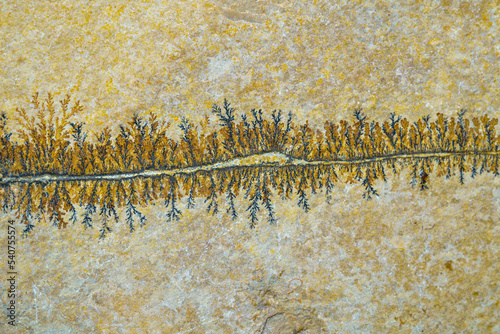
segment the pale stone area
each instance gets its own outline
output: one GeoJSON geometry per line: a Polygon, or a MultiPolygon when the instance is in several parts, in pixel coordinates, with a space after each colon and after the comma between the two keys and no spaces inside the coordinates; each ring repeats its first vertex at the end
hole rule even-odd
{"type": "MultiPolygon", "coordinates": [[[[239,219],[233,223],[225,212],[224,197],[219,198],[222,213],[210,217],[201,198],[190,212],[181,204],[183,215],[180,221],[167,223],[162,203],[146,208],[147,226],[131,234],[123,221],[116,225],[105,241],[98,241],[98,224],[88,231],[78,224],[62,230],[42,224],[25,240],[18,237],[17,266],[19,287],[18,326],[14,331],[0,314],[0,333],[259,333],[413,333],[500,332],[500,179],[483,174],[460,185],[457,179],[434,178],[427,191],[411,188],[406,175],[375,183],[380,195],[369,201],[363,200],[361,184],[338,184],[330,205],[321,194],[310,195],[311,212],[305,213],[296,206],[297,198],[285,202],[274,196],[278,225],[268,225],[263,214],[255,230],[248,228],[247,201],[239,198],[239,219]]],[[[226,98],[240,111],[255,109],[293,111],[296,119],[316,125],[351,117],[354,109],[361,107],[371,119],[385,120],[391,111],[412,118],[439,112],[454,116],[461,107],[469,110],[468,117],[484,114],[500,118],[499,61],[499,5],[494,1],[415,1],[406,6],[397,1],[193,1],[24,1],[0,0],[0,110],[9,114],[9,126],[15,127],[15,108],[24,104],[33,92],[71,93],[87,107],[78,120],[87,122],[89,131],[114,126],[136,113],[156,112],[172,123],[173,132],[184,115],[196,124],[208,114],[214,127],[217,119],[209,113],[211,105],[226,98]]],[[[6,303],[6,263],[3,257],[0,263],[0,292],[4,310],[6,303]]],[[[1,212],[0,245],[6,245],[6,223],[14,214],[1,212]]],[[[283,163],[283,156],[268,156],[260,163],[283,163]]]]}
{"type": "Polygon", "coordinates": [[[462,108],[499,117],[499,8],[496,1],[416,1],[407,6],[397,1],[210,1],[110,1],[40,1],[5,1],[1,2],[0,109],[10,114],[35,91],[71,92],[88,106],[84,120],[98,128],[108,124],[108,119],[119,119],[137,112],[157,111],[174,121],[181,115],[196,119],[208,113],[212,104],[227,97],[239,110],[248,112],[250,108],[279,109],[295,112],[300,119],[321,124],[326,120],[336,120],[352,116],[353,108],[362,107],[372,118],[385,119],[391,111],[413,117],[441,112],[453,116],[462,108]]]}
{"type": "MultiPolygon", "coordinates": [[[[249,228],[245,200],[239,200],[239,219],[231,223],[222,198],[219,203],[221,215],[211,216],[206,213],[203,199],[197,199],[196,209],[188,210],[182,204],[183,218],[178,222],[167,223],[161,201],[143,211],[148,215],[147,227],[130,234],[124,223],[115,226],[105,241],[98,241],[98,222],[90,231],[77,224],[62,231],[50,226],[38,226],[29,238],[20,240],[17,252],[20,277],[19,324],[16,333],[250,333],[262,328],[266,320],[265,333],[345,333],[359,332],[450,333],[461,332],[486,333],[499,331],[500,273],[499,255],[500,180],[489,175],[481,175],[461,186],[456,178],[434,180],[427,191],[421,191],[408,185],[408,176],[403,174],[399,179],[375,182],[381,196],[369,201],[362,199],[362,185],[338,185],[329,205],[320,194],[310,196],[311,212],[305,213],[296,206],[297,198],[287,201],[274,197],[278,215],[278,225],[268,225],[263,214],[255,230],[249,228]]],[[[11,216],[3,215],[2,230],[11,216]]],[[[7,241],[2,233],[2,245],[7,241]]]]}

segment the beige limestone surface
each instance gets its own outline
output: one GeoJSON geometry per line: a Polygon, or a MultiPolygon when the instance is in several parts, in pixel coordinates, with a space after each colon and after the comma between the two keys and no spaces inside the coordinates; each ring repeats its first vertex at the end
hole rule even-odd
{"type": "MultiPolygon", "coordinates": [[[[348,333],[356,332],[422,333],[492,333],[499,330],[500,276],[499,252],[500,181],[490,175],[481,175],[461,186],[457,179],[437,179],[426,192],[408,186],[408,177],[403,175],[401,179],[375,183],[381,196],[370,201],[362,199],[362,185],[338,186],[329,205],[321,194],[310,197],[311,212],[307,213],[297,207],[295,195],[290,201],[275,200],[278,223],[271,226],[263,219],[253,231],[249,229],[245,210],[247,201],[239,201],[240,219],[233,223],[223,209],[216,217],[207,214],[201,199],[192,211],[180,206],[184,216],[179,222],[166,223],[161,203],[144,211],[148,218],[147,226],[131,234],[124,223],[111,226],[113,230],[105,241],[99,241],[97,228],[86,230],[79,224],[60,230],[47,224],[38,226],[31,236],[20,241],[17,252],[20,283],[18,330],[11,333],[252,333],[261,329],[268,317],[265,333],[348,333]]],[[[6,236],[2,234],[1,244],[6,244],[6,236]]],[[[2,227],[9,217],[3,215],[2,227]]]]}
{"type": "Polygon", "coordinates": [[[499,116],[499,86],[498,77],[500,8],[496,1],[331,1],[112,1],[3,1],[1,5],[0,36],[0,109],[10,113],[35,91],[70,92],[84,101],[87,108],[84,119],[97,126],[135,112],[158,111],[172,117],[188,115],[192,118],[209,112],[210,106],[226,97],[243,111],[253,108],[292,110],[311,122],[350,117],[355,107],[362,107],[376,118],[385,118],[392,111],[414,117],[441,112],[454,115],[461,108],[499,116]]]}
{"type": "MultiPolygon", "coordinates": [[[[410,186],[407,173],[375,183],[380,195],[369,201],[363,200],[361,184],[337,184],[330,204],[322,194],[310,195],[310,213],[298,209],[296,196],[289,201],[274,200],[278,223],[270,226],[263,218],[254,230],[248,228],[246,199],[238,199],[240,218],[233,223],[223,209],[217,216],[209,215],[201,198],[194,210],[186,210],[184,201],[179,205],[184,214],[180,221],[167,223],[162,204],[146,206],[147,226],[130,233],[124,221],[112,226],[113,232],[103,241],[98,240],[98,231],[76,224],[60,230],[42,222],[27,239],[18,238],[17,252],[18,288],[18,327],[11,328],[0,314],[0,333],[475,333],[500,333],[500,179],[482,174],[460,186],[458,177],[434,179],[426,192],[410,186]]],[[[33,92],[71,93],[87,107],[77,119],[86,122],[89,129],[112,128],[135,113],[155,112],[175,124],[184,116],[196,121],[207,115],[217,124],[210,112],[211,105],[227,97],[240,112],[255,108],[292,110],[297,119],[315,124],[352,117],[353,108],[361,107],[372,119],[385,120],[391,111],[412,118],[440,112],[451,116],[464,107],[473,115],[500,117],[499,46],[500,5],[494,1],[115,1],[0,1],[0,109],[8,114],[10,126],[15,127],[15,108],[24,104],[33,92]]],[[[0,213],[0,254],[5,254],[7,223],[14,213],[0,213]]],[[[0,259],[2,311],[6,304],[6,256],[0,259]]]]}

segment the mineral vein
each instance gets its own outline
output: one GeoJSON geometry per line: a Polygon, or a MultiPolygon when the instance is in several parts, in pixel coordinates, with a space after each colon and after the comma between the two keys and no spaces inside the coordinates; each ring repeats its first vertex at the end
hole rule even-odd
{"type": "Polygon", "coordinates": [[[203,171],[208,172],[216,170],[246,167],[291,167],[296,166],[301,167],[327,165],[347,165],[362,164],[396,160],[427,158],[444,158],[454,156],[476,155],[481,156],[499,156],[500,152],[496,151],[483,151],[479,152],[469,151],[461,151],[457,152],[428,152],[388,155],[365,158],[353,159],[321,160],[308,161],[300,159],[296,159],[280,152],[271,152],[236,158],[226,161],[207,165],[187,167],[165,170],[148,170],[136,172],[93,175],[61,175],[47,174],[32,176],[12,176],[4,177],[0,180],[0,184],[21,183],[42,183],[68,181],[107,181],[131,179],[141,177],[150,177],[171,176],[181,174],[192,174],[203,171]]]}

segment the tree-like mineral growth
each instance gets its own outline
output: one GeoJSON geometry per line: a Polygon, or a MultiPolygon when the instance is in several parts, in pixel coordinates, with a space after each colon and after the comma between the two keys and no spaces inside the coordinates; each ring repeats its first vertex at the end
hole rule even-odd
{"type": "Polygon", "coordinates": [[[203,198],[208,212],[214,215],[225,211],[233,220],[239,216],[234,201],[241,192],[248,203],[246,211],[252,229],[263,216],[273,225],[277,220],[272,198],[274,193],[286,199],[296,194],[297,205],[307,213],[310,208],[308,192],[324,192],[328,202],[336,182],[357,182],[364,188],[363,197],[368,200],[379,194],[374,185],[376,179],[386,180],[389,173],[396,174],[408,167],[411,177],[410,184],[424,190],[428,188],[431,172],[437,170],[437,175],[448,177],[458,172],[461,183],[469,171],[472,178],[479,173],[488,172],[498,175],[500,137],[495,133],[498,120],[487,116],[467,118],[465,110],[460,110],[456,118],[437,114],[435,121],[429,115],[412,122],[392,112],[384,123],[373,121],[360,109],[354,110],[353,120],[327,121],[319,130],[293,121],[293,114],[275,110],[267,117],[262,110],[252,109],[249,114],[238,114],[226,99],[221,106],[214,104],[212,111],[219,121],[219,128],[212,131],[185,118],[178,125],[182,135],[177,139],[169,138],[167,129],[171,126],[152,113],[144,118],[136,114],[127,122],[120,125],[116,134],[108,127],[98,133],[88,129],[85,124],[69,121],[84,109],[79,101],[73,101],[69,95],[58,101],[50,94],[42,100],[37,92],[31,97],[29,108],[17,108],[18,131],[9,131],[6,114],[0,115],[0,199],[3,210],[14,210],[25,226],[25,233],[29,233],[42,219],[60,228],[79,221],[88,229],[99,221],[101,238],[112,230],[111,220],[119,221],[118,209],[122,207],[131,232],[147,220],[140,207],[161,199],[167,209],[166,221],[176,221],[182,216],[181,201],[186,200],[186,209],[192,209],[201,202],[196,199],[203,198]]]}

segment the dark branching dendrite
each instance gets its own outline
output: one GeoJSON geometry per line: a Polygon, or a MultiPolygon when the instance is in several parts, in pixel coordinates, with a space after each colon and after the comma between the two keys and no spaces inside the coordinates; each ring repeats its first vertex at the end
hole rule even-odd
{"type": "Polygon", "coordinates": [[[83,217],[84,217],[82,223],[86,229],[92,227],[92,217],[95,212],[96,212],[97,208],[96,209],[97,195],[97,182],[94,182],[89,200],[88,200],[84,210],[83,217]]]}
{"type": "Polygon", "coordinates": [[[100,239],[104,239],[108,233],[112,231],[108,223],[110,218],[113,217],[118,224],[119,218],[117,212],[115,208],[114,198],[112,194],[111,187],[111,182],[108,182],[106,186],[106,194],[101,199],[100,206],[101,204],[100,214],[102,221],[102,225],[100,231],[100,239]]]}
{"type": "Polygon", "coordinates": [[[396,137],[397,131],[396,126],[402,118],[399,115],[398,117],[394,111],[390,115],[390,123],[389,127],[383,126],[383,130],[390,142],[393,148],[396,150],[397,146],[397,135],[396,137]]]}
{"type": "Polygon", "coordinates": [[[268,180],[268,173],[265,173],[264,176],[262,184],[262,200],[263,204],[267,211],[268,215],[268,222],[271,224],[275,224],[277,221],[272,202],[271,197],[272,197],[272,193],[269,187],[268,180]]]}
{"type": "Polygon", "coordinates": [[[333,182],[332,181],[332,177],[338,178],[337,177],[337,175],[335,173],[334,167],[331,167],[327,169],[327,172],[325,184],[325,192],[326,200],[328,204],[332,204],[331,203],[332,196],[331,196],[334,186],[333,182]]]}
{"type": "Polygon", "coordinates": [[[112,230],[108,224],[111,219],[118,221],[118,209],[125,208],[125,221],[133,232],[136,219],[142,226],[147,218],[138,210],[141,205],[154,204],[160,194],[165,200],[167,221],[179,220],[181,215],[179,201],[186,195],[188,209],[194,208],[196,197],[205,198],[208,212],[214,215],[219,212],[218,197],[226,198],[227,212],[232,220],[237,218],[237,196],[241,191],[249,202],[248,211],[251,228],[255,228],[261,208],[266,210],[269,223],[277,222],[271,195],[276,191],[285,200],[297,196],[298,206],[308,213],[310,209],[308,193],[322,192],[324,186],[327,203],[331,201],[334,183],[344,178],[346,182],[358,182],[364,188],[363,197],[367,200],[379,195],[373,186],[376,179],[386,180],[389,172],[397,175],[407,165],[410,169],[410,184],[424,190],[429,187],[429,178],[433,168],[447,178],[457,174],[462,185],[469,171],[472,178],[485,172],[499,175],[499,139],[495,130],[498,120],[485,115],[466,119],[466,110],[462,109],[455,118],[438,113],[434,121],[429,115],[412,122],[392,112],[388,120],[378,124],[357,108],[351,121],[343,120],[338,123],[327,121],[322,129],[315,129],[306,124],[293,123],[291,112],[286,119],[282,111],[275,110],[267,117],[261,109],[254,109],[237,119],[235,110],[226,99],[221,106],[213,105],[212,112],[218,119],[220,128],[211,132],[204,127],[198,127],[184,118],[180,121],[181,138],[177,140],[168,138],[167,126],[152,113],[148,118],[134,114],[126,124],[120,125],[117,136],[108,128],[92,136],[90,131],[85,131],[83,123],[70,122],[70,117],[83,109],[77,101],[72,107],[68,96],[62,102],[58,111],[51,95],[42,102],[35,93],[30,101],[33,109],[31,114],[22,109],[18,109],[24,128],[15,137],[7,129],[7,119],[5,113],[0,114],[0,173],[5,177],[48,174],[75,175],[94,175],[127,173],[155,169],[170,169],[209,164],[266,152],[282,153],[294,158],[309,161],[343,160],[385,157],[385,161],[350,164],[336,169],[332,166],[277,166],[270,169],[251,167],[202,172],[184,177],[183,189],[179,188],[177,176],[162,177],[155,180],[90,182],[86,181],[1,185],[0,192],[2,210],[16,210],[24,226],[24,236],[33,229],[36,221],[48,220],[50,224],[62,228],[67,225],[66,219],[75,224],[78,212],[82,212],[84,228],[93,227],[93,218],[100,219],[100,239],[112,230]],[[448,153],[448,157],[416,158],[415,154],[448,153]],[[407,154],[410,158],[393,157],[401,154],[407,154]],[[64,117],[58,118],[59,111],[64,117]]]}
{"type": "Polygon", "coordinates": [[[99,239],[105,239],[107,233],[111,232],[111,229],[108,224],[108,220],[112,213],[112,209],[108,209],[105,205],[103,205],[100,210],[100,214],[102,221],[102,225],[100,231],[99,229],[100,234],[99,239]]]}
{"type": "Polygon", "coordinates": [[[260,187],[260,179],[261,178],[257,177],[257,181],[253,184],[253,192],[251,192],[250,199],[250,204],[247,209],[251,221],[250,223],[250,227],[251,229],[255,228],[256,225],[258,221],[258,217],[257,215],[260,210],[259,203],[262,199],[262,195],[260,187]]]}
{"type": "Polygon", "coordinates": [[[78,163],[77,167],[81,174],[85,174],[88,165],[86,152],[85,147],[85,142],[87,138],[87,133],[82,130],[83,126],[83,123],[69,123],[72,128],[72,136],[75,141],[77,145],[77,149],[78,163]]]}
{"type": "Polygon", "coordinates": [[[310,208],[308,202],[307,193],[306,195],[305,189],[304,189],[307,183],[307,181],[304,175],[303,175],[300,180],[297,192],[299,198],[298,202],[298,206],[303,209],[306,213],[309,212],[310,208]]]}
{"type": "Polygon", "coordinates": [[[234,136],[234,125],[235,117],[234,115],[235,109],[231,107],[229,102],[224,98],[223,110],[215,103],[212,108],[212,112],[218,116],[220,122],[220,126],[222,126],[226,132],[226,135],[222,144],[225,150],[229,151],[232,156],[236,156],[236,151],[234,136]]]}
{"type": "Polygon", "coordinates": [[[419,183],[421,192],[427,189],[428,189],[428,182],[430,170],[430,163],[429,159],[423,159],[420,163],[420,169],[419,173],[420,183],[419,183]]]}
{"type": "Polygon", "coordinates": [[[145,161],[146,155],[145,157],[146,150],[145,146],[148,124],[145,120],[144,120],[136,113],[134,113],[132,121],[132,129],[134,130],[135,134],[133,142],[134,148],[137,153],[136,155],[138,163],[140,170],[144,170],[148,164],[146,160],[145,161]]]}
{"type": "Polygon", "coordinates": [[[17,208],[17,212],[21,215],[21,224],[26,225],[22,232],[22,236],[25,237],[29,235],[29,233],[36,227],[32,224],[33,218],[33,205],[32,188],[33,188],[32,184],[28,184],[24,192],[19,201],[19,204],[17,208]]]}
{"type": "Polygon", "coordinates": [[[362,113],[360,109],[356,109],[354,112],[354,116],[357,122],[356,123],[357,129],[356,134],[354,138],[354,146],[355,148],[359,148],[363,145],[361,139],[364,133],[365,127],[365,122],[367,118],[367,116],[362,113]]]}
{"type": "Polygon", "coordinates": [[[142,228],[145,224],[146,216],[139,211],[136,206],[138,202],[137,193],[134,184],[134,180],[129,181],[129,186],[130,190],[126,200],[126,221],[129,226],[130,232],[135,231],[134,220],[136,215],[139,220],[139,224],[142,228]]]}
{"type": "Polygon", "coordinates": [[[197,164],[196,158],[195,155],[195,149],[193,145],[193,139],[190,130],[194,127],[190,124],[188,119],[184,117],[178,127],[182,130],[183,134],[182,139],[187,145],[188,150],[183,152],[185,159],[189,162],[188,165],[192,166],[197,164]]]}
{"type": "MultiPolygon", "coordinates": [[[[372,179],[370,175],[371,170],[369,169],[371,168],[366,168],[365,176],[362,180],[362,183],[365,188],[365,192],[363,194],[363,198],[367,199],[368,200],[372,199],[372,196],[377,196],[378,198],[378,194],[377,192],[374,188],[372,184],[372,179]]],[[[375,175],[373,175],[373,179],[375,179],[375,175]]]]}
{"type": "Polygon", "coordinates": [[[198,178],[196,174],[192,175],[186,176],[185,181],[186,183],[190,184],[187,202],[187,208],[190,209],[194,208],[196,203],[195,198],[195,187],[200,187],[200,183],[198,178]]]}
{"type": "Polygon", "coordinates": [[[52,222],[52,225],[58,227],[62,227],[62,218],[58,209],[60,205],[61,201],[59,194],[59,192],[60,182],[56,182],[55,190],[53,192],[48,202],[48,207],[50,208],[50,212],[49,221],[52,222]]]}
{"type": "Polygon", "coordinates": [[[235,201],[236,196],[233,190],[234,185],[235,187],[236,180],[233,172],[231,176],[230,180],[227,186],[226,199],[228,204],[227,213],[230,214],[231,220],[236,220],[237,218],[237,212],[235,206],[234,199],[235,201]]]}
{"type": "Polygon", "coordinates": [[[177,180],[173,175],[168,178],[168,188],[167,195],[165,199],[165,206],[168,210],[166,216],[168,222],[175,220],[177,221],[180,220],[181,212],[176,206],[177,198],[176,190],[178,185],[177,180]]]}
{"type": "MultiPolygon", "coordinates": [[[[44,211],[52,225],[65,227],[63,211],[70,214],[70,220],[76,220],[76,209],[71,202],[79,199],[83,218],[83,225],[87,228],[93,227],[94,216],[98,213],[100,221],[99,238],[104,239],[111,230],[110,220],[120,221],[116,208],[124,207],[125,219],[130,231],[135,231],[137,218],[142,226],[146,218],[139,210],[140,205],[154,204],[155,197],[151,194],[159,192],[165,194],[166,217],[167,221],[179,220],[181,213],[177,205],[182,195],[194,198],[204,194],[208,206],[207,211],[213,215],[219,212],[217,198],[224,193],[227,205],[226,211],[232,220],[237,218],[236,198],[241,189],[245,190],[249,203],[246,210],[249,214],[250,227],[255,228],[258,222],[260,211],[264,209],[269,223],[274,224],[277,220],[272,201],[274,191],[281,193],[284,199],[289,198],[295,190],[299,207],[308,213],[311,208],[307,197],[309,192],[325,189],[326,200],[330,202],[333,185],[338,179],[357,180],[363,188],[363,198],[369,200],[378,194],[373,185],[375,180],[385,174],[384,170],[388,166],[396,173],[400,173],[402,168],[410,167],[410,183],[424,190],[428,188],[430,175],[433,168],[438,168],[442,176],[452,175],[456,169],[460,182],[464,183],[465,173],[470,172],[472,178],[482,172],[498,173],[498,158],[494,156],[472,156],[461,155],[454,156],[427,158],[413,158],[407,161],[393,160],[368,164],[345,165],[337,171],[333,166],[291,167],[250,167],[199,173],[186,177],[182,194],[179,189],[176,176],[171,176],[161,179],[148,180],[80,182],[71,184],[60,182],[51,185],[42,183],[22,185],[19,191],[2,187],[3,195],[19,193],[15,206],[25,226],[24,236],[35,227],[34,221],[40,221],[44,211]],[[147,187],[152,199],[146,200],[143,196],[147,187]],[[71,196],[74,191],[79,192],[79,196],[71,196]]],[[[188,198],[187,206],[192,207],[188,198]]],[[[12,200],[3,198],[3,202],[12,200]]]]}
{"type": "Polygon", "coordinates": [[[209,194],[207,198],[205,199],[205,203],[208,202],[209,204],[207,208],[207,212],[212,213],[212,215],[214,215],[219,212],[218,211],[217,194],[216,188],[216,184],[213,175],[210,175],[210,181],[209,194]]]}

